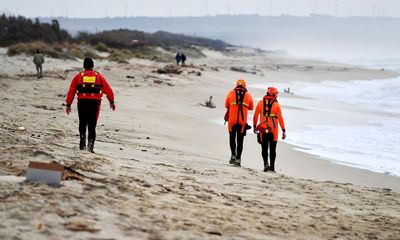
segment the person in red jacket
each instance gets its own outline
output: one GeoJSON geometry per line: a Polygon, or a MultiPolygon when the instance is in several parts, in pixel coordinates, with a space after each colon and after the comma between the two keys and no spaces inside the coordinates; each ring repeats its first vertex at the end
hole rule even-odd
{"type": "Polygon", "coordinates": [[[75,75],[71,83],[66,100],[66,112],[68,116],[71,111],[71,105],[74,99],[75,95],[77,95],[78,102],[77,107],[78,108],[79,124],[80,142],[79,146],[82,151],[86,148],[86,127],[88,130],[88,145],[87,150],[93,153],[95,138],[96,140],[96,127],[103,93],[105,93],[110,103],[110,108],[114,111],[116,107],[114,101],[114,94],[112,89],[104,77],[99,73],[93,70],[94,64],[93,60],[90,58],[85,58],[83,64],[85,70],[75,75]]]}
{"type": "Polygon", "coordinates": [[[253,100],[251,94],[247,91],[246,86],[246,81],[242,79],[237,81],[236,86],[233,90],[229,91],[225,101],[225,106],[227,110],[225,117],[225,121],[228,121],[228,127],[231,153],[231,157],[229,163],[237,166],[241,166],[241,154],[242,154],[244,138],[248,129],[251,128],[247,123],[248,110],[253,110],[253,100]]]}
{"type": "Polygon", "coordinates": [[[264,163],[264,172],[270,171],[275,172],[276,149],[278,138],[279,133],[278,122],[283,132],[282,135],[282,139],[286,139],[286,133],[284,121],[282,115],[280,106],[277,100],[278,90],[274,87],[268,87],[266,95],[258,103],[254,114],[253,121],[254,133],[258,134],[257,137],[258,141],[261,145],[262,149],[262,155],[264,163]],[[268,163],[268,147],[270,150],[270,166],[268,163]],[[259,125],[257,125],[259,119],[259,125]]]}

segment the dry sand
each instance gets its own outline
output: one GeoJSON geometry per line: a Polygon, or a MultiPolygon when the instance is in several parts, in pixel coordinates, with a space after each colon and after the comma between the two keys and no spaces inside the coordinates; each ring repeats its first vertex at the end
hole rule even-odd
{"type": "MultiPolygon", "coordinates": [[[[18,181],[16,177],[0,176],[0,238],[7,239],[398,239],[400,234],[400,182],[398,178],[342,166],[296,151],[288,144],[278,143],[278,174],[260,172],[262,159],[253,135],[246,137],[243,158],[243,169],[227,165],[229,154],[227,129],[211,121],[223,117],[224,111],[222,104],[226,93],[233,85],[235,80],[242,77],[256,83],[278,79],[283,82],[297,80],[315,82],[321,79],[345,80],[394,77],[394,73],[360,69],[349,66],[275,56],[265,57],[228,57],[209,51],[210,58],[196,60],[197,68],[185,68],[182,75],[159,75],[151,72],[164,64],[134,59],[127,65],[96,61],[97,69],[105,75],[116,92],[117,111],[112,113],[104,99],[98,127],[98,140],[95,147],[96,154],[78,151],[77,112],[74,104],[72,115],[66,116],[63,105],[72,74],[65,80],[54,77],[68,68],[81,67],[81,62],[46,59],[44,79],[37,80],[33,77],[19,77],[15,74],[33,74],[34,69],[28,56],[6,57],[2,48],[0,59],[0,93],[1,99],[0,124],[0,175],[22,175],[29,161],[57,161],[75,168],[86,176],[84,181],[65,181],[60,188],[18,181]],[[255,75],[229,71],[230,66],[254,67],[261,72],[255,75]],[[217,105],[216,109],[205,108],[198,105],[212,94],[217,105]],[[202,72],[201,77],[187,72],[194,70],[202,72]],[[79,226],[87,231],[75,231],[79,226]],[[136,77],[128,80],[127,75],[136,77]],[[22,125],[26,130],[18,130],[22,125]]],[[[300,109],[282,108],[290,116],[300,109]]]]}

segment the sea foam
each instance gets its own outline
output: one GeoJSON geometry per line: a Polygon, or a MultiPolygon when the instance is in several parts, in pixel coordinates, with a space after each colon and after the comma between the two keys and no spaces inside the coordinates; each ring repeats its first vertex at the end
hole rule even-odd
{"type": "MultiPolygon", "coordinates": [[[[400,101],[400,78],[391,78],[393,79],[369,80],[339,81],[323,81],[317,84],[315,83],[311,84],[307,82],[294,82],[290,85],[293,92],[299,96],[336,102],[345,103],[353,106],[353,108],[371,112],[374,116],[373,121],[368,119],[364,122],[356,124],[346,125],[329,124],[329,118],[322,124],[315,124],[308,126],[303,126],[305,130],[288,132],[288,139],[285,141],[299,147],[298,150],[330,159],[337,163],[387,174],[400,176],[400,109],[399,105],[400,101]],[[390,117],[384,113],[391,113],[390,117]]],[[[265,85],[252,85],[253,88],[265,89],[265,85]]],[[[284,86],[277,85],[281,92],[284,86]]],[[[290,130],[290,125],[286,127],[290,130]]]]}

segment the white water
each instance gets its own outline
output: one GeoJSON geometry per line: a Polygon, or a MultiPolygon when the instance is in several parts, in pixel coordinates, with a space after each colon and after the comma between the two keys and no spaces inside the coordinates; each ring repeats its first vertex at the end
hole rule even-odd
{"type": "Polygon", "coordinates": [[[350,126],[315,125],[310,126],[310,130],[299,132],[291,132],[287,142],[303,148],[297,150],[303,151],[312,154],[332,159],[336,162],[342,164],[387,174],[400,176],[400,137],[398,134],[400,131],[400,121],[395,120],[387,122],[363,124],[359,126],[350,126]]]}
{"type": "Polygon", "coordinates": [[[324,81],[320,84],[297,83],[296,94],[303,96],[311,97],[319,99],[328,100],[353,104],[360,108],[375,111],[379,111],[396,113],[400,113],[400,109],[399,105],[400,101],[400,78],[393,78],[395,79],[371,80],[367,81],[363,80],[358,80],[345,82],[341,81],[324,81]]]}
{"type": "MultiPolygon", "coordinates": [[[[297,82],[290,86],[297,96],[304,96],[333,102],[344,103],[352,106],[352,109],[358,109],[363,111],[371,112],[371,120],[367,119],[361,122],[339,125],[335,123],[330,124],[327,118],[323,125],[315,124],[305,126],[307,130],[287,133],[289,137],[286,142],[299,146],[298,150],[323,157],[331,159],[337,163],[392,175],[400,176],[400,78],[377,80],[341,81],[323,81],[319,84],[313,84],[297,82]]],[[[390,68],[394,70],[400,69],[400,64],[391,63],[390,68]]],[[[369,62],[368,67],[383,67],[383,63],[374,65],[369,62]]],[[[265,89],[265,86],[254,85],[255,88],[265,89]]],[[[279,91],[283,91],[282,87],[279,91]]],[[[289,125],[286,129],[290,129],[289,125]]]]}

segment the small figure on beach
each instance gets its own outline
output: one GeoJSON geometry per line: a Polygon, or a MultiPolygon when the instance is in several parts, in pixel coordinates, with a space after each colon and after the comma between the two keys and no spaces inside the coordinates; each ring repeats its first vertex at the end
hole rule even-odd
{"type": "Polygon", "coordinates": [[[236,87],[228,93],[225,102],[225,107],[227,108],[227,112],[224,118],[228,123],[229,138],[230,144],[231,155],[229,163],[237,166],[241,166],[241,154],[242,156],[244,138],[247,130],[251,128],[247,123],[248,110],[253,110],[254,106],[253,101],[251,94],[247,91],[246,86],[246,81],[241,79],[236,82],[236,87]]]}
{"type": "Polygon", "coordinates": [[[38,79],[43,77],[42,72],[42,65],[44,62],[44,56],[41,54],[39,49],[37,49],[36,52],[33,57],[33,63],[35,64],[37,73],[37,77],[38,79]]]}
{"type": "Polygon", "coordinates": [[[187,59],[185,54],[181,53],[180,58],[181,56],[182,66],[185,66],[185,62],[187,59]]]}
{"type": "Polygon", "coordinates": [[[185,62],[187,59],[186,55],[180,52],[176,52],[178,53],[175,56],[175,58],[177,66],[179,66],[180,62],[182,62],[181,66],[185,66],[185,62]]]}
{"type": "Polygon", "coordinates": [[[257,134],[257,140],[260,145],[261,143],[263,162],[264,160],[264,172],[270,171],[275,173],[276,146],[277,146],[279,132],[278,123],[282,130],[282,139],[286,139],[286,133],[284,121],[282,115],[280,106],[277,100],[278,90],[274,87],[268,87],[267,92],[263,99],[259,101],[255,110],[253,121],[254,133],[257,134]],[[268,148],[270,152],[269,157],[270,162],[268,162],[268,148]]]}
{"type": "Polygon", "coordinates": [[[98,72],[93,70],[94,66],[94,61],[90,58],[85,58],[83,63],[84,71],[81,72],[75,75],[71,83],[66,100],[66,113],[69,115],[71,111],[71,106],[76,93],[78,101],[77,105],[79,120],[79,124],[80,142],[79,146],[80,150],[86,149],[86,129],[88,129],[88,140],[87,151],[94,153],[94,145],[96,137],[96,127],[99,114],[102,97],[104,92],[106,94],[110,104],[110,108],[115,112],[114,94],[112,89],[104,77],[98,72]]]}
{"type": "Polygon", "coordinates": [[[182,53],[178,52],[177,53],[175,56],[175,58],[177,66],[179,66],[179,64],[181,61],[181,54],[182,53]]]}

